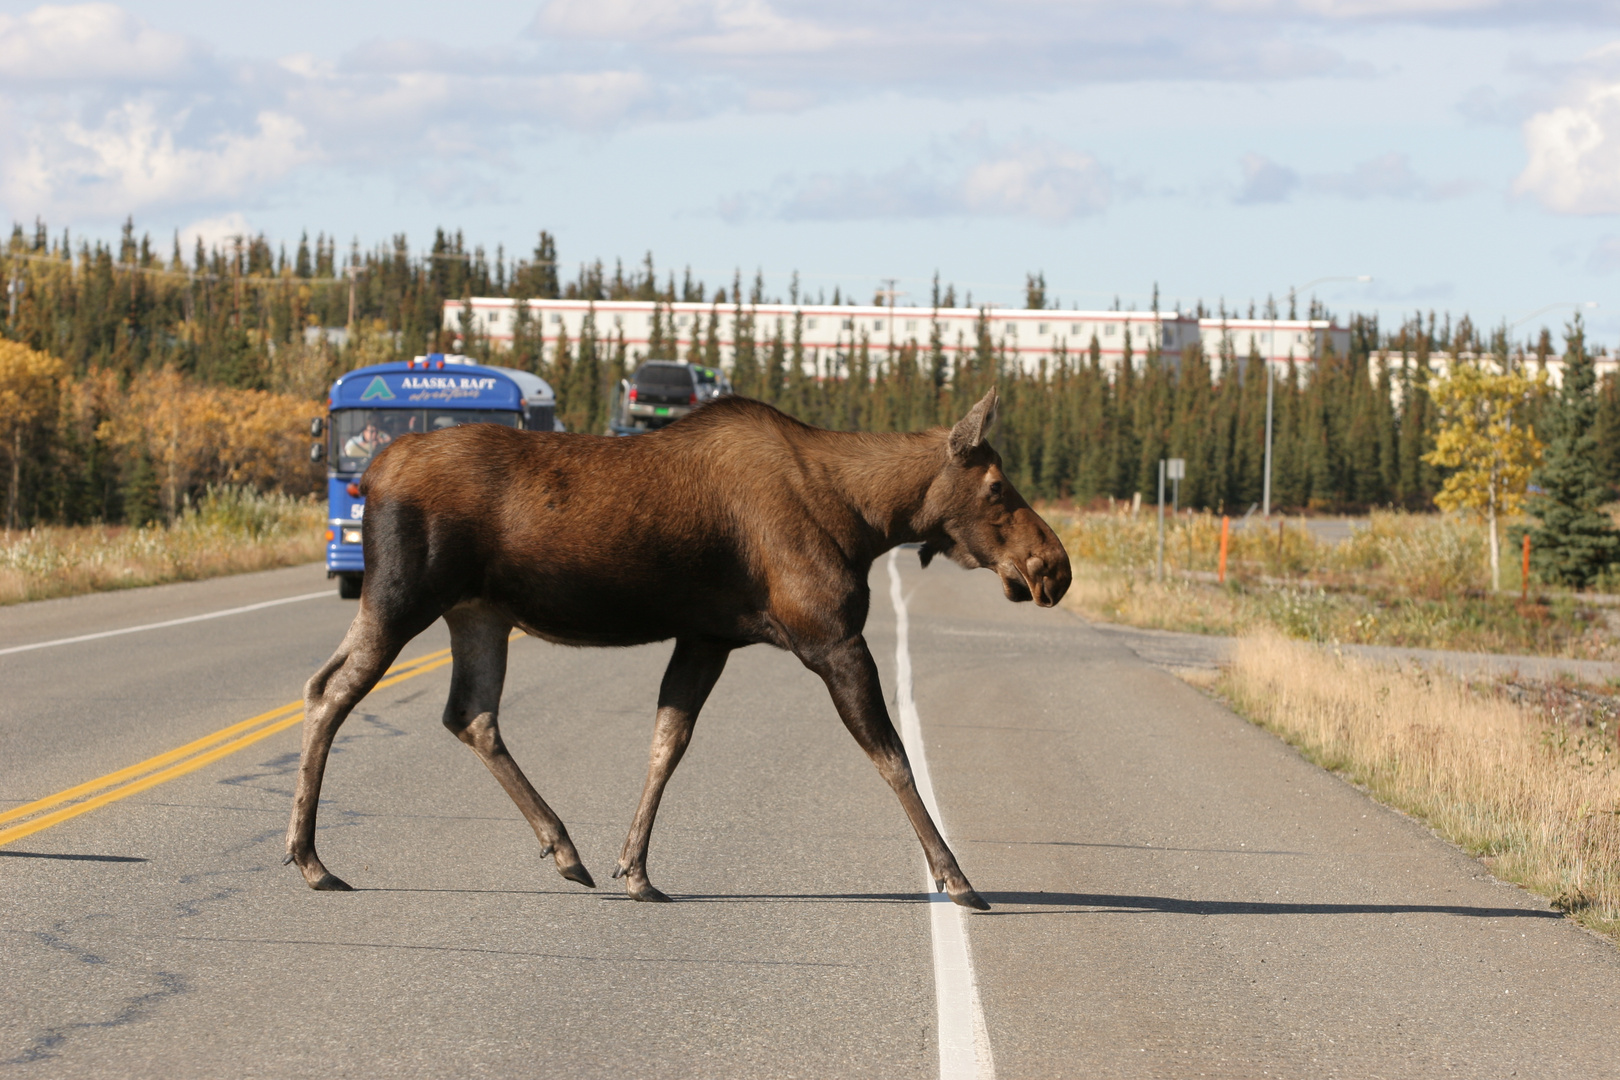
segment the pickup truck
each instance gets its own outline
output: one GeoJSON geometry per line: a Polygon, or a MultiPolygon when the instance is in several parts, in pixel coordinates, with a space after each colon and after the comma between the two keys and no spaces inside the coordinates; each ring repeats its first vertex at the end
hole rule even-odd
{"type": "Polygon", "coordinates": [[[632,378],[622,382],[610,426],[615,434],[632,434],[657,429],[685,416],[702,404],[732,391],[724,374],[715,369],[674,361],[649,361],[642,364],[632,378]]]}

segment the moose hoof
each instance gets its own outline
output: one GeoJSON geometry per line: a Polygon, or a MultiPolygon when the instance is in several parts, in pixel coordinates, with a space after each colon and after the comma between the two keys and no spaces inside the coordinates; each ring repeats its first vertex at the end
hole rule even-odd
{"type": "Polygon", "coordinates": [[[627,884],[627,895],[632,899],[639,902],[668,903],[672,902],[671,898],[646,881],[639,884],[627,884]]]}
{"type": "Polygon", "coordinates": [[[594,880],[582,863],[576,862],[569,865],[558,867],[559,873],[566,879],[591,888],[595,888],[594,880]]]}
{"type": "Polygon", "coordinates": [[[310,883],[310,887],[317,891],[354,891],[351,886],[328,871],[323,873],[318,879],[310,883]]]}
{"type": "Polygon", "coordinates": [[[952,901],[958,905],[980,911],[988,911],[991,907],[974,889],[968,887],[958,892],[954,892],[950,894],[952,901]]]}

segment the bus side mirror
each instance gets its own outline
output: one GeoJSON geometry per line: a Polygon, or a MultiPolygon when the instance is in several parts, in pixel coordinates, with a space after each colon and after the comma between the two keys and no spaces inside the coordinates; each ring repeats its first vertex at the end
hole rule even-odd
{"type": "Polygon", "coordinates": [[[311,462],[319,462],[323,460],[325,456],[325,448],[323,443],[317,442],[311,444],[309,456],[311,462]]]}
{"type": "Polygon", "coordinates": [[[312,438],[319,438],[323,435],[324,429],[324,419],[320,417],[311,418],[310,425],[310,434],[312,438]]]}

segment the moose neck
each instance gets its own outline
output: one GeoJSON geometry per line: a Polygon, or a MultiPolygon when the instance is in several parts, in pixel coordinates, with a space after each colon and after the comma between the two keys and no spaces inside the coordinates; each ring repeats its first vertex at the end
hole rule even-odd
{"type": "Polygon", "coordinates": [[[928,491],[946,462],[945,428],[915,433],[827,433],[831,436],[822,459],[855,520],[855,534],[845,541],[851,555],[870,559],[899,544],[921,540],[934,524],[925,520],[928,491]]]}

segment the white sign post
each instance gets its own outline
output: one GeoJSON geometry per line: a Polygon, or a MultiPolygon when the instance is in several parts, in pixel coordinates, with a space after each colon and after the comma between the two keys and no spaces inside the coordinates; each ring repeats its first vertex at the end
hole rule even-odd
{"type": "Polygon", "coordinates": [[[1166,463],[1167,467],[1166,474],[1173,486],[1172,507],[1172,513],[1179,513],[1179,482],[1185,478],[1185,459],[1177,458],[1171,458],[1166,463]]]}

